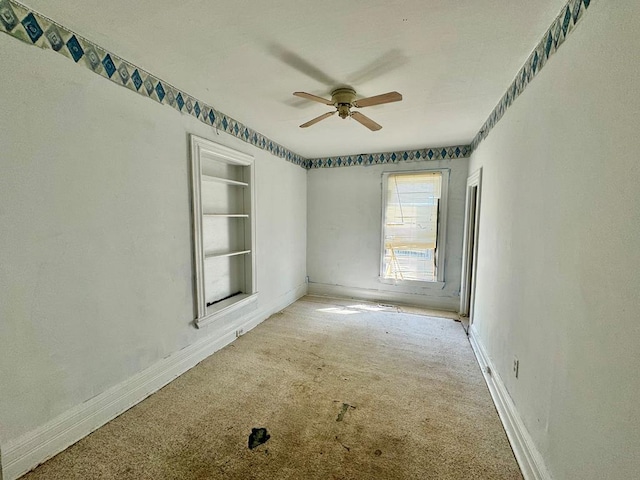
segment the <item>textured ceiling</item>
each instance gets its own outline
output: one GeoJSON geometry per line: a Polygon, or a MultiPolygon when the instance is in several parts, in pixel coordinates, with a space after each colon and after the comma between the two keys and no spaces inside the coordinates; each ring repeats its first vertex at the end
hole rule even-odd
{"type": "Polygon", "coordinates": [[[382,1],[362,0],[313,2],[300,0],[215,2],[200,0],[131,2],[127,0],[64,2],[53,0],[26,0],[27,5],[115,53],[180,88],[307,158],[347,154],[415,149],[423,147],[468,144],[480,128],[537,42],[566,2],[562,0],[513,1],[507,0],[436,0],[382,1]],[[403,94],[404,101],[361,110],[384,127],[373,133],[351,119],[343,120],[335,116],[304,130],[297,126],[331,109],[290,95],[301,90],[329,98],[333,88],[350,84],[361,98],[395,90],[403,94]]]}

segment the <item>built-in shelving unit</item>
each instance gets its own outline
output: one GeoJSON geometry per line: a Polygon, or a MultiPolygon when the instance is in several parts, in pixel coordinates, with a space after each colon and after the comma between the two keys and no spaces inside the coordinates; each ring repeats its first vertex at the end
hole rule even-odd
{"type": "Polygon", "coordinates": [[[255,221],[253,157],[199,137],[191,136],[193,209],[195,267],[196,325],[200,327],[256,300],[257,294],[255,277],[255,221]]]}

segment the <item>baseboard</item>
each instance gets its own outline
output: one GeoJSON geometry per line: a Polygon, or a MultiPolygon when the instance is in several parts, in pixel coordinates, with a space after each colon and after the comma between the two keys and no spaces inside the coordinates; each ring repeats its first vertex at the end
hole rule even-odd
{"type": "Polygon", "coordinates": [[[236,330],[241,329],[245,332],[249,331],[274,313],[278,312],[307,293],[307,284],[301,284],[296,288],[277,298],[258,310],[241,318],[222,333],[218,331],[156,363],[152,366],[97,396],[71,409],[44,425],[15,440],[2,445],[2,467],[0,473],[0,479],[14,480],[81,439],[135,405],[231,342],[236,339],[236,330]]]}
{"type": "Polygon", "coordinates": [[[469,339],[481,369],[499,415],[525,480],[552,480],[543,459],[536,447],[517,410],[508,392],[504,383],[497,372],[477,334],[477,332],[472,325],[469,331],[469,339]]]}
{"type": "Polygon", "coordinates": [[[339,298],[350,298],[380,302],[387,302],[396,304],[423,307],[450,312],[457,312],[459,305],[459,299],[444,297],[430,296],[426,294],[415,294],[363,288],[317,283],[313,282],[309,284],[308,293],[310,295],[339,298]]]}

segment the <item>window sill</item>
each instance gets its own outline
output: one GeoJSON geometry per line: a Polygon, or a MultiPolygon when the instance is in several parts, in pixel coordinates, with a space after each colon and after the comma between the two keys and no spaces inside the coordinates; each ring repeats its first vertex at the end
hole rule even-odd
{"type": "Polygon", "coordinates": [[[423,281],[407,280],[402,280],[386,279],[382,277],[378,277],[379,282],[388,285],[396,286],[401,287],[416,287],[421,288],[427,290],[442,290],[445,286],[445,282],[436,281],[434,282],[423,281]]]}

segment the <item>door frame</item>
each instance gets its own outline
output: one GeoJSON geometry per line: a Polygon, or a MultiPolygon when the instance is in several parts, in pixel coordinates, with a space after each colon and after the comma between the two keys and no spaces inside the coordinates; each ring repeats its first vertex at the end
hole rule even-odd
{"type": "Polygon", "coordinates": [[[473,323],[473,318],[477,265],[478,239],[479,234],[480,214],[481,189],[482,181],[482,167],[471,174],[467,180],[465,214],[462,269],[461,278],[460,307],[459,312],[464,329],[468,333],[470,325],[473,323]]]}

